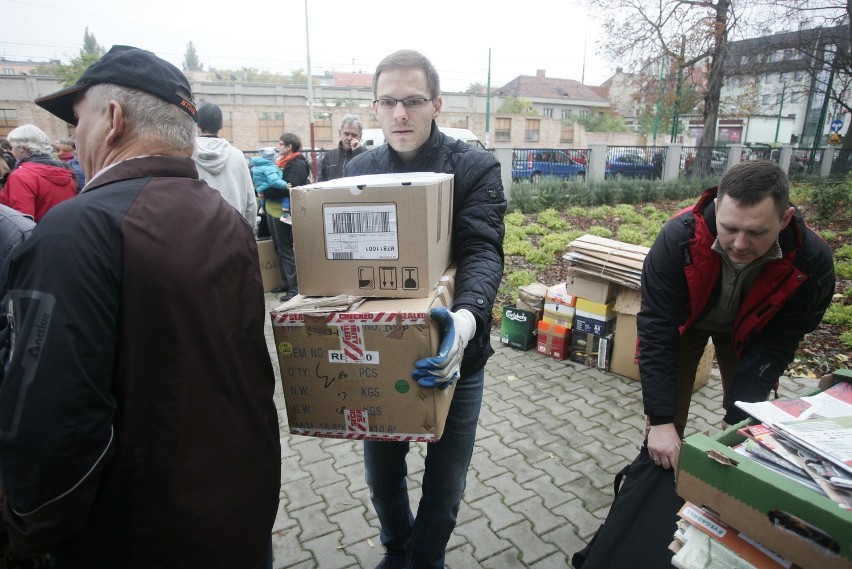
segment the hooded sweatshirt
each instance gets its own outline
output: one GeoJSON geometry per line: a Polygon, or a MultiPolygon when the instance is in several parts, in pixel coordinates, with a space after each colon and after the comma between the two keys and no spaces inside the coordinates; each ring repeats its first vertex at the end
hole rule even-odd
{"type": "Polygon", "coordinates": [[[16,168],[8,176],[6,183],[0,191],[0,203],[31,217],[37,224],[51,208],[57,204],[73,197],[78,193],[72,171],[46,155],[32,155],[21,160],[16,168]]]}
{"type": "Polygon", "coordinates": [[[257,214],[257,203],[253,185],[247,162],[242,152],[233,147],[227,140],[215,137],[202,136],[196,139],[196,144],[192,157],[195,162],[200,179],[205,181],[215,190],[248,221],[250,225],[254,226],[257,214]]]}

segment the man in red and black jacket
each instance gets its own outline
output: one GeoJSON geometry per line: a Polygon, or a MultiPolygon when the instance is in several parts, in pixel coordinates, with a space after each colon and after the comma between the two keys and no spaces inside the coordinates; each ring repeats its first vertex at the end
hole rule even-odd
{"type": "Polygon", "coordinates": [[[695,207],[679,213],[664,226],[645,260],[642,278],[642,306],[638,316],[639,362],[645,414],[649,417],[648,446],[651,457],[665,468],[676,467],[677,454],[686,424],[697,365],[707,343],[712,338],[723,384],[725,424],[734,424],[747,416],[733,404],[737,401],[763,401],[791,361],[803,336],[818,326],[834,292],[835,284],[832,255],[828,245],[805,224],[799,211],[789,204],[789,181],[781,168],[768,160],[742,162],[724,174],[718,187],[706,190],[695,207]]]}

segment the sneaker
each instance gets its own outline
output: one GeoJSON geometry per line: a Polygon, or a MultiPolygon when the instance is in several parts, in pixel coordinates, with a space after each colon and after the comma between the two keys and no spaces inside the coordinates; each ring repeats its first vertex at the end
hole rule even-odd
{"type": "Polygon", "coordinates": [[[295,297],[298,293],[296,292],[288,292],[288,293],[280,297],[280,301],[282,302],[286,302],[290,300],[295,297]]]}
{"type": "Polygon", "coordinates": [[[292,225],[292,221],[290,213],[286,213],[281,216],[280,221],[281,221],[286,224],[291,225],[292,225]]]}
{"type": "Polygon", "coordinates": [[[384,558],[375,566],[375,569],[406,569],[407,565],[405,559],[402,559],[397,556],[390,554],[386,554],[384,558]]]}

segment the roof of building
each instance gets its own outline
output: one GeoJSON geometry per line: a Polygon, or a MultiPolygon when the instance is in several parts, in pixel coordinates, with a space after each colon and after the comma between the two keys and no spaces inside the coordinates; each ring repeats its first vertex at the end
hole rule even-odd
{"type": "Polygon", "coordinates": [[[606,99],[591,88],[575,80],[554,78],[547,78],[543,70],[539,70],[535,76],[520,75],[505,85],[494,90],[494,95],[507,96],[558,99],[569,101],[598,102],[607,103],[606,99]]]}
{"type": "Polygon", "coordinates": [[[360,73],[343,73],[333,72],[333,85],[339,87],[372,88],[372,74],[360,73]]]}
{"type": "Polygon", "coordinates": [[[833,44],[840,46],[841,52],[849,52],[849,24],[843,26],[810,28],[729,42],[728,55],[725,61],[726,73],[736,75],[783,71],[791,71],[810,68],[811,64],[810,57],[816,45],[822,46],[833,44]],[[789,52],[777,59],[772,57],[773,53],[783,51],[789,52]]]}

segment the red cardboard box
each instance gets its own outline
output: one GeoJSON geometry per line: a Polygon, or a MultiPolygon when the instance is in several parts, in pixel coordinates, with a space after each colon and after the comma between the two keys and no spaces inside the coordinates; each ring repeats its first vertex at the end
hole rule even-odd
{"type": "Polygon", "coordinates": [[[566,327],[553,324],[543,321],[539,321],[537,328],[537,352],[557,360],[565,360],[568,356],[570,346],[571,330],[566,327]]]}

